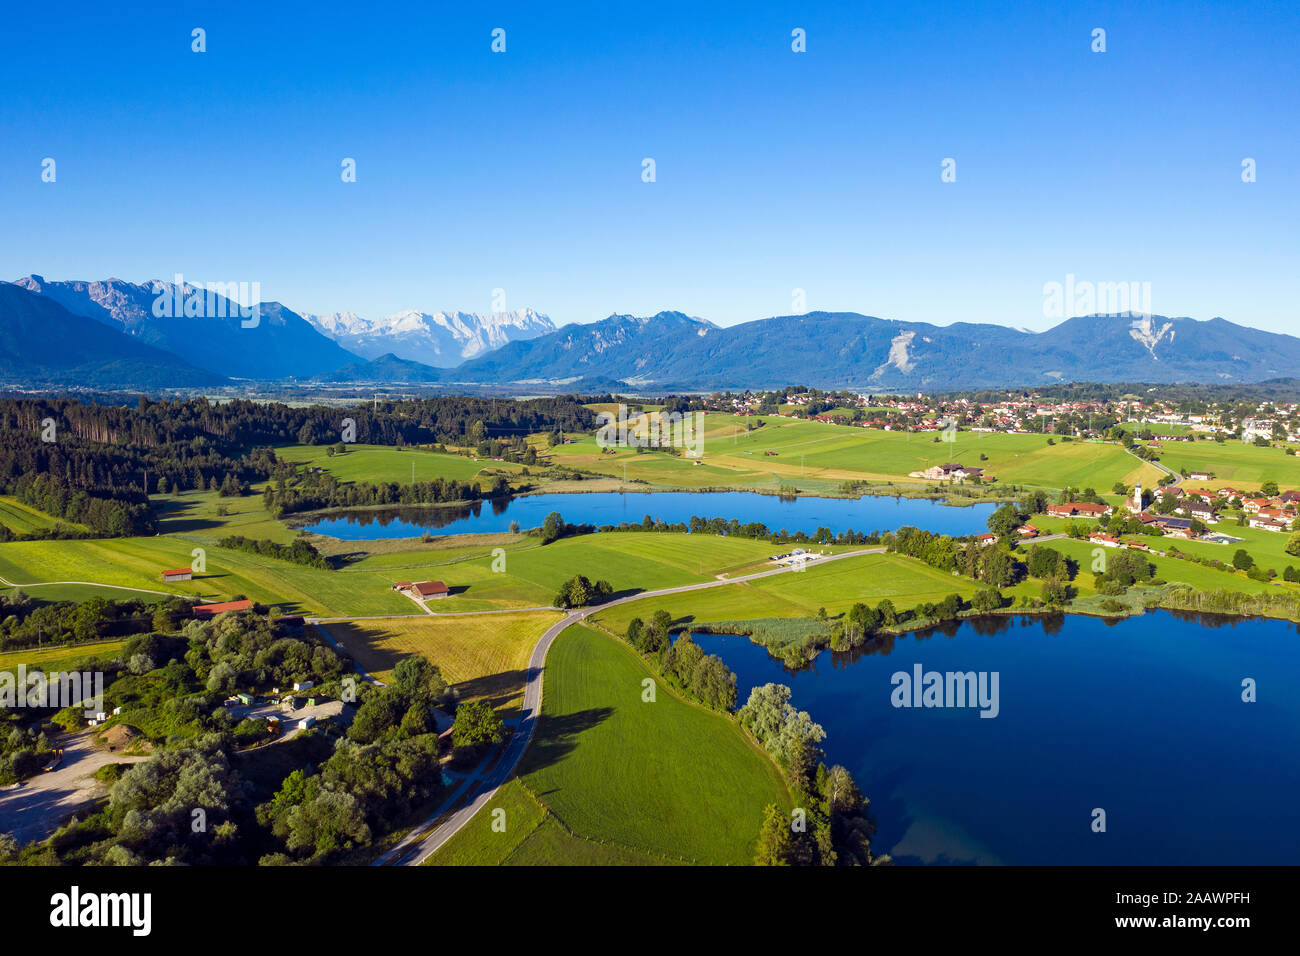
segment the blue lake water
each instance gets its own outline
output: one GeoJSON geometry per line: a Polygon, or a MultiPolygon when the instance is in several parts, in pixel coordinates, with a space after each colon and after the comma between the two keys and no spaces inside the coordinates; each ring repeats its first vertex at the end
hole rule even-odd
{"type": "Polygon", "coordinates": [[[689,521],[692,516],[735,518],[742,523],[759,521],[772,530],[813,533],[821,526],[835,532],[889,530],[908,524],[947,534],[981,533],[994,504],[953,507],[929,500],[877,497],[846,499],[803,497],[788,499],[746,492],[693,493],[683,492],[645,493],[602,492],[534,495],[478,502],[463,506],[410,507],[337,513],[304,524],[309,531],[343,540],[417,537],[432,532],[448,534],[507,532],[514,521],[523,529],[540,527],[549,513],[558,511],[568,523],[606,525],[640,521],[647,515],[672,523],[689,521]]]}
{"type": "Polygon", "coordinates": [[[744,636],[697,634],[697,643],[722,657],[737,674],[740,704],[754,686],[773,681],[792,687],[792,703],[825,727],[827,762],[846,765],[870,800],[879,828],[874,847],[903,863],[996,864],[1300,864],[1300,635],[1294,623],[1191,617],[1158,612],[1109,624],[1094,618],[997,618],[963,622],[925,636],[900,636],[875,649],[821,654],[811,668],[793,674],[744,636]],[[936,672],[998,672],[998,715],[982,719],[977,708],[892,706],[894,672],[912,673],[915,664],[936,672]],[[1257,703],[1242,702],[1244,677],[1257,681],[1257,703]],[[1092,832],[1093,808],[1106,811],[1106,833],[1092,832]]]}

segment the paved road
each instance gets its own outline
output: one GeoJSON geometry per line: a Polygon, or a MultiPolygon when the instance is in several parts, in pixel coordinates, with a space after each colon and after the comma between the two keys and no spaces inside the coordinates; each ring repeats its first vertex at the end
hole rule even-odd
{"type": "Polygon", "coordinates": [[[499,787],[510,777],[531,739],[541,707],[543,670],[547,654],[556,637],[568,627],[585,619],[588,615],[630,602],[762,579],[784,573],[802,573],[805,568],[868,554],[883,553],[885,549],[877,547],[821,557],[804,566],[784,566],[725,580],[716,580],[640,593],[621,598],[593,607],[572,611],[545,632],[534,647],[529,663],[521,719],[504,753],[487,776],[476,781],[472,778],[426,821],[414,828],[405,838],[375,861],[375,865],[419,865],[446,842],[492,799],[499,787]],[[430,832],[426,829],[443,814],[449,806],[472,790],[473,794],[468,802],[430,832]]]}
{"type": "Polygon", "coordinates": [[[1125,451],[1143,463],[1151,465],[1174,479],[1168,486],[1172,487],[1180,484],[1183,479],[1182,475],[1176,472],[1157,461],[1150,460],[1143,458],[1128,448],[1124,448],[1125,451]]]}

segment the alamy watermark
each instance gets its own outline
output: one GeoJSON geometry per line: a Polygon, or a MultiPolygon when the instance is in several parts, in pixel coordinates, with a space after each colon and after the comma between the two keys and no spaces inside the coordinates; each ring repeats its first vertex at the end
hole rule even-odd
{"type": "Polygon", "coordinates": [[[260,322],[260,309],[261,297],[260,282],[210,282],[203,285],[187,285],[182,274],[177,273],[171,286],[160,284],[152,307],[153,315],[159,318],[229,318],[240,317],[242,328],[256,328],[260,322]]]}
{"type": "Polygon", "coordinates": [[[603,448],[629,447],[634,448],[683,448],[689,457],[700,457],[703,453],[703,412],[644,412],[629,418],[627,406],[620,403],[617,414],[607,411],[598,413],[597,446],[603,448]]]}
{"type": "Polygon", "coordinates": [[[1143,318],[1152,316],[1151,282],[1105,282],[1077,281],[1073,274],[1067,274],[1064,283],[1050,281],[1043,285],[1043,313],[1046,318],[1057,319],[1100,314],[1111,315],[1130,315],[1143,318]]]}
{"type": "Polygon", "coordinates": [[[981,718],[995,718],[1000,711],[999,692],[999,672],[951,672],[923,671],[922,664],[916,663],[911,673],[897,670],[891,677],[891,703],[896,708],[926,707],[979,707],[981,718]]]}
{"type": "Polygon", "coordinates": [[[52,671],[48,675],[39,670],[28,671],[26,664],[19,664],[15,671],[0,671],[0,709],[19,708],[45,708],[60,709],[82,705],[86,717],[103,719],[103,697],[104,675],[103,671],[52,671]]]}

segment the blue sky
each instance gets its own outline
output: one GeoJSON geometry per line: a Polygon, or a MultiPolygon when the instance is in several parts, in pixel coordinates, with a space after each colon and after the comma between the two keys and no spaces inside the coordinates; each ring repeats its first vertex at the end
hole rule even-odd
{"type": "Polygon", "coordinates": [[[560,323],[676,309],[726,325],[793,311],[792,289],[805,289],[807,309],[848,310],[910,321],[975,321],[1045,329],[1043,285],[1051,281],[1150,282],[1152,310],[1300,334],[1300,121],[1300,11],[1296,4],[791,4],[590,4],[423,4],[317,4],[298,14],[263,4],[29,4],[7,11],[0,47],[0,277],[170,279],[261,282],[262,295],[301,311],[491,310],[493,289],[504,289],[506,308],[536,307],[560,323]],[[342,158],[356,158],[357,183],[340,182],[342,158]],[[192,28],[206,29],[207,53],[190,52],[192,28]],[[940,182],[942,159],[956,159],[957,182],[940,182]],[[490,52],[493,28],[506,29],[506,53],[490,52]],[[807,53],[791,52],[793,28],[807,31],[807,53]],[[1241,161],[1255,159],[1258,181],[1241,182],[1241,161]],[[43,158],[56,159],[56,182],[41,182],[43,158]],[[642,182],[642,158],[655,159],[657,182],[642,182]],[[1090,50],[1095,27],[1106,29],[1106,53],[1090,50]]]}

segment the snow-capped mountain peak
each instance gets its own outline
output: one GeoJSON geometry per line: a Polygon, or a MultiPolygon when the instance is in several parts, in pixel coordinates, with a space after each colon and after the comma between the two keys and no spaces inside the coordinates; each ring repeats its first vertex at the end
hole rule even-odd
{"type": "Polygon", "coordinates": [[[305,316],[317,329],[351,351],[370,360],[391,352],[401,358],[441,367],[453,367],[468,359],[490,352],[512,341],[530,339],[554,331],[555,327],[549,318],[530,308],[508,312],[486,314],[442,311],[427,313],[416,310],[406,310],[381,319],[369,319],[350,312],[305,316]]]}

